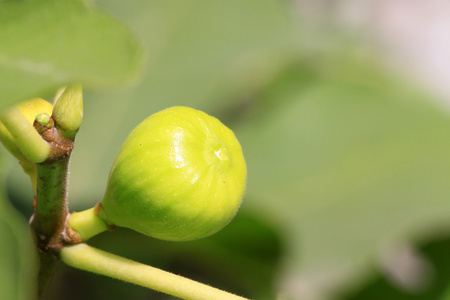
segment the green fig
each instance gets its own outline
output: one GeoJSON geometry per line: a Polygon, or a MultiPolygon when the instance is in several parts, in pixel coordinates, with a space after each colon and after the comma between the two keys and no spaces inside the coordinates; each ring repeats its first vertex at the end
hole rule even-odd
{"type": "Polygon", "coordinates": [[[107,188],[97,214],[108,224],[130,228],[147,235],[164,240],[179,241],[193,240],[208,236],[220,230],[232,220],[239,208],[245,191],[247,170],[241,147],[233,132],[217,119],[202,112],[188,107],[171,107],[150,116],[135,128],[126,139],[117,156],[110,172],[107,188]]]}

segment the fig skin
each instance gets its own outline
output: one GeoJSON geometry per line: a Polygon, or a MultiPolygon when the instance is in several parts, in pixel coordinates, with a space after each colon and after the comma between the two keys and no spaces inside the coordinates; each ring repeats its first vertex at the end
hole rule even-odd
{"type": "Polygon", "coordinates": [[[136,127],[127,138],[114,161],[109,177],[107,189],[98,213],[108,224],[129,228],[159,239],[174,241],[188,241],[208,236],[220,230],[232,220],[239,208],[245,192],[247,171],[241,147],[233,132],[217,119],[202,112],[188,107],[171,107],[149,117],[136,127]]]}

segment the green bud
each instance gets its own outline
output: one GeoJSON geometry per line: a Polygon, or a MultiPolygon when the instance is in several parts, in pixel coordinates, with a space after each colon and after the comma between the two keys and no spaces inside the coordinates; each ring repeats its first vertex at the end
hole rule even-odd
{"type": "Polygon", "coordinates": [[[42,126],[47,126],[52,124],[49,124],[51,119],[49,115],[45,113],[41,113],[36,116],[35,121],[41,125],[42,126]]]}
{"type": "Polygon", "coordinates": [[[52,118],[53,118],[56,124],[57,128],[61,130],[65,136],[69,138],[73,138],[81,125],[83,117],[83,110],[82,89],[81,85],[74,85],[72,86],[68,86],[61,95],[54,106],[52,118]]]}

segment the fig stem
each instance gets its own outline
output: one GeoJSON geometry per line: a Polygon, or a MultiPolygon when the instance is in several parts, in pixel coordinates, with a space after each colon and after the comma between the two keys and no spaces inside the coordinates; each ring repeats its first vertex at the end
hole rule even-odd
{"type": "Polygon", "coordinates": [[[72,229],[78,233],[82,241],[86,241],[92,237],[105,231],[109,230],[108,226],[96,213],[96,208],[95,207],[79,212],[75,212],[70,216],[69,221],[69,225],[72,229]]]}
{"type": "Polygon", "coordinates": [[[60,254],[60,258],[68,265],[83,270],[125,281],[162,292],[170,295],[184,299],[199,300],[208,300],[212,299],[219,300],[245,300],[246,298],[241,297],[180,276],[106,252],[92,247],[83,243],[79,244],[63,247],[60,254]]]}
{"type": "Polygon", "coordinates": [[[66,217],[68,213],[68,209],[67,196],[69,157],[64,158],[54,162],[42,164],[37,164],[37,190],[35,211],[31,221],[31,225],[38,235],[41,235],[37,239],[39,243],[55,245],[60,239],[60,235],[64,228],[66,217]]]}
{"type": "Polygon", "coordinates": [[[62,246],[63,242],[65,223],[68,213],[67,192],[69,156],[59,160],[53,161],[46,163],[37,164],[37,189],[34,213],[30,221],[35,243],[38,249],[40,264],[38,279],[38,296],[41,297],[45,290],[46,286],[58,263],[57,253],[62,246]]]}
{"type": "Polygon", "coordinates": [[[44,161],[49,157],[51,149],[47,142],[43,140],[39,134],[20,111],[17,107],[12,107],[0,115],[0,120],[10,133],[16,142],[22,153],[29,161],[36,163],[40,163],[44,161]]]}

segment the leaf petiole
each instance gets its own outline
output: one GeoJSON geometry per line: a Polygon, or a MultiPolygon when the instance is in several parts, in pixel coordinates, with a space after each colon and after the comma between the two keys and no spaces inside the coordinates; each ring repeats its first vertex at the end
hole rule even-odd
{"type": "Polygon", "coordinates": [[[60,253],[60,258],[69,266],[118,279],[162,292],[177,297],[184,299],[199,300],[246,300],[246,298],[241,297],[183,277],[146,265],[100,250],[83,243],[79,244],[63,247],[60,253]]]}
{"type": "Polygon", "coordinates": [[[40,163],[44,161],[49,157],[51,149],[47,142],[43,140],[39,134],[20,111],[17,107],[12,107],[0,115],[0,119],[3,124],[11,134],[25,157],[30,161],[36,163],[40,163]]]}

